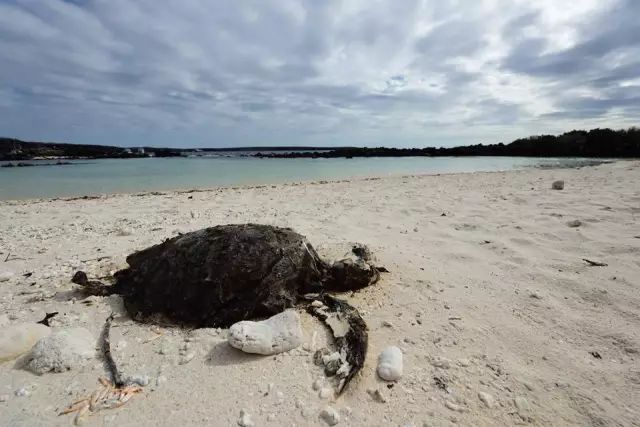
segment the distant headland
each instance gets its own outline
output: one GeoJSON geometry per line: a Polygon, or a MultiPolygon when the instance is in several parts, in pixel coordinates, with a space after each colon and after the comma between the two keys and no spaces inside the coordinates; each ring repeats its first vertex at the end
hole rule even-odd
{"type": "Polygon", "coordinates": [[[8,138],[0,138],[0,161],[17,161],[47,159],[94,159],[117,158],[171,157],[198,155],[207,155],[224,152],[250,152],[243,155],[264,158],[347,158],[362,157],[457,156],[503,156],[526,157],[583,157],[606,158],[640,158],[640,128],[633,127],[625,130],[599,129],[585,130],[575,130],[559,135],[542,135],[519,139],[507,144],[502,143],[485,145],[481,144],[445,148],[427,147],[422,148],[350,147],[290,146],[214,148],[197,148],[118,147],[112,146],[40,142],[31,142],[8,138]]]}

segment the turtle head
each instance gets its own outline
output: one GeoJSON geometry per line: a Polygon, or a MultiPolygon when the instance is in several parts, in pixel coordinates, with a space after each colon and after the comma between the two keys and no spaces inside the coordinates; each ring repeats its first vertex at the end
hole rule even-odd
{"type": "Polygon", "coordinates": [[[361,289],[377,282],[380,276],[378,269],[371,263],[372,256],[368,248],[363,245],[358,244],[352,247],[351,253],[346,257],[331,264],[328,269],[328,279],[325,284],[326,290],[340,292],[351,291],[361,289]]]}

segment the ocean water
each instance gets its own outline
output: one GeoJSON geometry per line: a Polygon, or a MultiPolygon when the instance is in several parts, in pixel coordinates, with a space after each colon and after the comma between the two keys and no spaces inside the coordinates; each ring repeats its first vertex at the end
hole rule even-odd
{"type": "MultiPolygon", "coordinates": [[[[110,193],[122,193],[179,189],[195,189],[222,186],[269,184],[280,183],[410,174],[429,174],[484,171],[499,171],[533,167],[555,167],[578,166],[585,163],[585,159],[549,159],[514,157],[434,157],[327,159],[263,159],[233,155],[235,156],[124,159],[74,160],[71,165],[0,168],[0,200],[16,199],[83,196],[110,193]]],[[[56,161],[46,161],[40,163],[51,163],[56,161]]]]}

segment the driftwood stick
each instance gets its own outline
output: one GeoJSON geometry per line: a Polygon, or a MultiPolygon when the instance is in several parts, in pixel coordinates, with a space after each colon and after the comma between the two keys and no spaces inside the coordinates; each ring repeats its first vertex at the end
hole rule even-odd
{"type": "Polygon", "coordinates": [[[114,314],[112,312],[109,317],[106,319],[101,338],[101,349],[106,367],[116,388],[120,388],[125,385],[118,370],[111,353],[110,342],[110,330],[111,324],[114,318],[114,314]]]}
{"type": "Polygon", "coordinates": [[[583,261],[587,262],[590,266],[597,266],[601,267],[608,266],[608,264],[600,262],[594,261],[584,258],[583,257],[583,261]]]}
{"type": "Polygon", "coordinates": [[[4,261],[5,262],[7,262],[9,260],[11,253],[12,252],[8,252],[8,253],[4,261]]]}

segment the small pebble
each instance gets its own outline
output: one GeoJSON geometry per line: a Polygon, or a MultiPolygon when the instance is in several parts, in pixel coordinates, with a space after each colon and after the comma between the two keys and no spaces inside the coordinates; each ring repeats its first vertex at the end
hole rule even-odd
{"type": "Polygon", "coordinates": [[[181,359],[179,363],[179,364],[183,365],[188,363],[195,358],[195,353],[193,352],[188,352],[190,353],[186,353],[181,359]]]}
{"type": "Polygon", "coordinates": [[[324,382],[320,379],[316,379],[312,384],[312,389],[315,391],[319,391],[322,387],[324,382]]]}
{"type": "Polygon", "coordinates": [[[163,384],[167,381],[167,377],[163,375],[161,375],[157,377],[156,382],[156,386],[159,386],[163,384]]]}
{"type": "Polygon", "coordinates": [[[531,292],[529,296],[530,296],[530,298],[541,300],[543,298],[541,294],[537,292],[533,291],[535,292],[531,292]]]}
{"type": "Polygon", "coordinates": [[[147,375],[143,375],[137,374],[139,375],[133,375],[128,378],[128,382],[131,383],[136,384],[140,386],[145,387],[150,383],[150,377],[147,375]]]}
{"type": "Polygon", "coordinates": [[[573,228],[579,227],[583,224],[582,223],[581,221],[576,219],[577,220],[573,220],[566,223],[567,226],[573,228]]]}
{"type": "Polygon", "coordinates": [[[467,367],[471,365],[471,363],[469,359],[463,358],[458,360],[457,362],[459,366],[463,367],[467,367]]]}
{"type": "Polygon", "coordinates": [[[240,414],[240,416],[237,422],[237,424],[241,427],[253,427],[254,423],[251,418],[250,414],[249,414],[243,409],[241,409],[240,414]]]}
{"type": "Polygon", "coordinates": [[[30,392],[25,388],[21,388],[19,389],[18,389],[14,392],[15,396],[20,397],[26,397],[30,395],[30,392]]]}
{"type": "Polygon", "coordinates": [[[329,399],[332,395],[332,389],[328,387],[324,387],[320,389],[319,393],[319,397],[322,399],[329,399]]]}
{"type": "Polygon", "coordinates": [[[478,398],[484,403],[487,408],[491,408],[493,407],[495,402],[493,396],[485,392],[479,392],[478,394],[478,398]]]}
{"type": "Polygon", "coordinates": [[[4,282],[9,280],[15,275],[11,272],[0,272],[0,282],[4,282]]]}
{"type": "Polygon", "coordinates": [[[552,183],[552,189],[557,190],[563,190],[564,186],[564,181],[562,180],[557,180],[552,183]]]}
{"type": "Polygon", "coordinates": [[[9,400],[9,396],[5,394],[1,395],[0,396],[0,402],[5,402],[9,400]]]}
{"type": "Polygon", "coordinates": [[[322,410],[320,414],[320,418],[324,421],[330,426],[332,426],[337,425],[340,421],[340,417],[339,413],[333,408],[328,406],[322,410]]]}
{"type": "Polygon", "coordinates": [[[446,401],[444,406],[453,411],[459,412],[463,412],[464,409],[461,406],[450,401],[446,401]]]}

